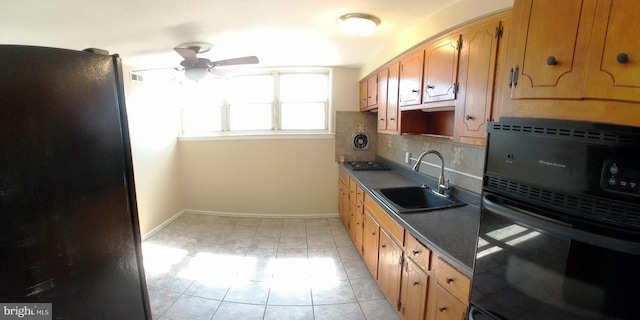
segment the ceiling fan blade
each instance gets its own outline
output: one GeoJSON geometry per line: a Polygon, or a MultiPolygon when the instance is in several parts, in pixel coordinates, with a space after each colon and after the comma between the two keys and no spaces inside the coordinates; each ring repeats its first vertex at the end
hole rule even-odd
{"type": "Polygon", "coordinates": [[[230,65],[251,64],[255,64],[260,62],[256,56],[247,56],[245,57],[244,57],[229,59],[217,61],[210,63],[214,66],[226,66],[230,65]]]}
{"type": "Polygon", "coordinates": [[[193,64],[197,64],[198,60],[197,56],[198,50],[195,48],[174,48],[175,51],[179,54],[187,61],[193,64]]]}
{"type": "Polygon", "coordinates": [[[210,74],[218,76],[222,78],[228,78],[231,74],[231,72],[226,70],[225,70],[213,68],[209,69],[209,71],[210,74]]]}
{"type": "Polygon", "coordinates": [[[155,68],[145,69],[133,70],[130,72],[146,72],[159,71],[168,70],[172,69],[176,71],[180,71],[184,70],[184,67],[165,67],[163,68],[155,68]]]}

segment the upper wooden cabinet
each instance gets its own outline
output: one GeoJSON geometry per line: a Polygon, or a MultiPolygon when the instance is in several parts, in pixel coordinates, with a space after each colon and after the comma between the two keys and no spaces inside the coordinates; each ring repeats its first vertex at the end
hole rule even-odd
{"type": "Polygon", "coordinates": [[[418,50],[403,58],[400,62],[399,99],[399,106],[418,105],[422,103],[422,87],[424,60],[424,50],[418,50]]]}
{"type": "Polygon", "coordinates": [[[459,35],[455,35],[443,39],[427,46],[424,50],[424,68],[422,98],[422,103],[427,103],[441,101],[453,100],[456,98],[457,90],[458,53],[461,44],[459,35]]]}
{"type": "Polygon", "coordinates": [[[380,101],[378,105],[378,132],[384,133],[397,134],[399,133],[399,114],[398,101],[399,79],[399,68],[400,64],[397,62],[392,64],[378,73],[379,84],[378,87],[379,96],[380,101]]]}
{"type": "Polygon", "coordinates": [[[640,101],[640,42],[636,40],[640,29],[640,2],[632,0],[585,0],[579,1],[523,0],[516,3],[516,19],[519,23],[514,32],[515,57],[511,95],[511,99],[542,98],[559,98],[576,99],[589,98],[628,101],[640,101]]]}
{"type": "Polygon", "coordinates": [[[367,84],[367,80],[365,80],[360,82],[359,87],[359,110],[363,110],[367,109],[367,100],[368,94],[367,90],[368,86],[367,84]]]}
{"type": "Polygon", "coordinates": [[[606,99],[626,101],[640,101],[640,42],[638,38],[640,31],[640,1],[634,0],[599,0],[597,4],[591,36],[591,44],[589,48],[589,58],[587,68],[584,97],[589,98],[606,99]]]}
{"type": "Polygon", "coordinates": [[[503,45],[509,37],[511,13],[504,13],[463,29],[461,38],[462,44],[460,52],[460,58],[458,76],[460,90],[455,105],[455,128],[454,141],[469,144],[486,145],[486,128],[487,122],[493,120],[493,108],[494,104],[496,71],[500,60],[503,65],[506,50],[503,45]],[[502,56],[502,61],[498,58],[502,56]]]}
{"type": "Polygon", "coordinates": [[[559,1],[549,0],[521,0],[515,2],[514,19],[517,23],[513,31],[515,50],[511,50],[514,60],[510,70],[511,99],[539,98],[570,98],[577,99],[581,98],[588,47],[596,0],[559,1]]]}
{"type": "Polygon", "coordinates": [[[359,96],[360,98],[360,109],[361,111],[374,109],[377,108],[378,100],[378,75],[374,75],[360,82],[359,96]]]}
{"type": "Polygon", "coordinates": [[[640,30],[640,2],[636,0],[581,0],[569,1],[535,0],[519,0],[514,3],[513,31],[508,51],[508,69],[498,74],[505,89],[502,95],[502,116],[511,116],[553,118],[615,123],[640,126],[640,109],[637,104],[640,100],[640,44],[637,40],[637,35],[640,30]]]}

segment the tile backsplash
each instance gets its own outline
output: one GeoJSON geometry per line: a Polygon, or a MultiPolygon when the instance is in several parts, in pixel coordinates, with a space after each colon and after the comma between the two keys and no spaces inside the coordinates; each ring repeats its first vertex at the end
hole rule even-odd
{"type": "Polygon", "coordinates": [[[340,161],[340,156],[343,156],[345,161],[368,161],[375,160],[376,156],[378,142],[377,125],[376,117],[375,113],[367,112],[359,112],[337,111],[336,116],[335,151],[335,157],[336,161],[340,161]],[[368,150],[354,150],[353,145],[353,138],[356,133],[364,133],[369,136],[368,150]]]}
{"type": "MultiPolygon", "coordinates": [[[[485,148],[471,145],[453,143],[451,139],[428,136],[410,135],[393,135],[377,133],[377,118],[374,112],[359,112],[337,111],[336,116],[335,155],[337,162],[343,155],[346,161],[362,161],[373,160],[379,156],[410,168],[414,165],[419,155],[424,151],[433,149],[438,151],[443,155],[445,162],[445,179],[450,180],[451,185],[459,187],[480,195],[482,187],[482,175],[484,163],[485,148]],[[369,150],[364,151],[352,150],[353,133],[368,133],[370,140],[369,150]],[[406,151],[411,153],[411,164],[404,163],[406,151]]],[[[434,155],[427,155],[424,159],[419,171],[437,179],[440,171],[440,160],[434,155]]]]}

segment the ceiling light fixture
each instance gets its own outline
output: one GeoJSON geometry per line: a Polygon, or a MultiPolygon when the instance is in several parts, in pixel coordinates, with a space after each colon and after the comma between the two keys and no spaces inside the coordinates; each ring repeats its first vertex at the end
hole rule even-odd
{"type": "Polygon", "coordinates": [[[377,26],[381,22],[380,19],[372,15],[363,13],[349,13],[342,16],[338,18],[337,22],[343,30],[345,32],[352,35],[361,36],[366,36],[372,34],[377,26]]]}

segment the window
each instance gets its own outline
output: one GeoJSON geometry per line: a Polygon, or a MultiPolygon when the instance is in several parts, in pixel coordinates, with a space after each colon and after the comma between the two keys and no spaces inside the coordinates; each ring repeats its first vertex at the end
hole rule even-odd
{"type": "Polygon", "coordinates": [[[182,84],[181,92],[185,97],[181,110],[183,135],[201,135],[231,133],[324,132],[328,130],[329,73],[325,72],[278,72],[235,76],[228,79],[207,79],[197,83],[190,82],[182,84]]]}

